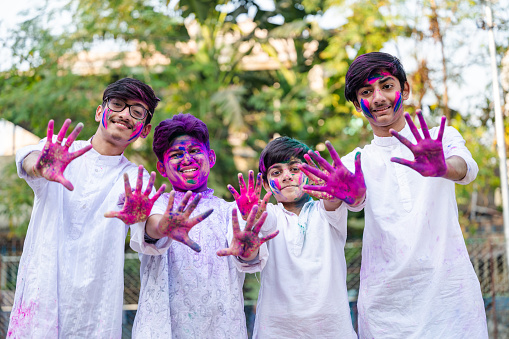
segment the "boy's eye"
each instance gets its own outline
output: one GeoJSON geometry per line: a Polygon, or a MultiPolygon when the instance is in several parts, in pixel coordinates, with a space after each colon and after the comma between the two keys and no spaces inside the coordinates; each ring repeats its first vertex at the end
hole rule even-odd
{"type": "Polygon", "coordinates": [[[192,149],[188,152],[191,154],[201,153],[200,152],[200,150],[198,149],[192,149]]]}
{"type": "Polygon", "coordinates": [[[181,153],[171,153],[169,156],[170,159],[175,159],[181,157],[181,153]]]}
{"type": "Polygon", "coordinates": [[[393,87],[395,85],[391,84],[387,84],[382,87],[385,89],[389,89],[393,87]]]}
{"type": "Polygon", "coordinates": [[[369,90],[364,90],[360,92],[360,95],[364,96],[367,95],[368,95],[372,92],[369,90]]]}
{"type": "Polygon", "coordinates": [[[299,167],[295,166],[297,167],[292,167],[291,170],[292,172],[296,172],[300,171],[299,167]]]}
{"type": "Polygon", "coordinates": [[[280,171],[279,170],[275,170],[271,172],[270,175],[272,176],[276,176],[280,174],[280,171]]]}

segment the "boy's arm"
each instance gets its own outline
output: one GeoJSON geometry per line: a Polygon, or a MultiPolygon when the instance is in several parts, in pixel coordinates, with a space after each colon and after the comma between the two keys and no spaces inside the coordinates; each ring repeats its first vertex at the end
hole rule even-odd
{"type": "Polygon", "coordinates": [[[454,155],[450,157],[445,160],[447,169],[444,178],[449,179],[455,181],[460,181],[464,179],[467,173],[468,168],[465,160],[459,156],[454,155]]]}

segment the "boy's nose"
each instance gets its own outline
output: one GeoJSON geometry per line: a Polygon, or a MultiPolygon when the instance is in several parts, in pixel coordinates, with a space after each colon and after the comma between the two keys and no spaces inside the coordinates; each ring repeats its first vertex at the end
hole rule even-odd
{"type": "Polygon", "coordinates": [[[191,155],[187,152],[184,152],[182,158],[181,162],[182,161],[184,163],[190,163],[193,159],[191,155]]]}
{"type": "Polygon", "coordinates": [[[379,89],[378,89],[374,91],[373,96],[374,100],[373,98],[374,103],[379,103],[385,101],[385,97],[379,89]]]}

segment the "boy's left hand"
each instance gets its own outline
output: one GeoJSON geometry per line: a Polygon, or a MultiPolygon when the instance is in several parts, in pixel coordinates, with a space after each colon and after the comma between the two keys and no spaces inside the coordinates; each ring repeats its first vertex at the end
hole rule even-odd
{"type": "Polygon", "coordinates": [[[304,185],[303,190],[312,191],[324,192],[347,203],[352,206],[356,206],[364,200],[365,196],[366,188],[361,166],[360,153],[357,153],[355,157],[355,173],[351,173],[342,163],[338,154],[330,142],[326,141],[326,145],[333,161],[334,167],[323,158],[312,151],[307,152],[324,170],[323,172],[318,169],[307,164],[300,165],[302,171],[307,175],[313,175],[323,180],[325,184],[322,186],[304,185]]]}
{"type": "Polygon", "coordinates": [[[238,174],[240,193],[240,195],[231,184],[227,186],[234,198],[241,213],[243,220],[247,220],[248,215],[255,205],[259,206],[257,215],[255,219],[259,219],[261,215],[265,210],[268,202],[273,192],[266,193],[262,201],[260,199],[262,180],[262,174],[258,173],[256,181],[256,185],[254,179],[254,172],[250,169],[248,176],[248,185],[247,189],[242,173],[238,174]]]}
{"type": "Polygon", "coordinates": [[[133,192],[129,180],[128,174],[124,172],[125,196],[125,202],[121,211],[111,211],[104,214],[105,218],[118,218],[123,221],[127,225],[129,225],[144,221],[149,217],[149,214],[155,202],[164,191],[167,185],[163,184],[152,198],[148,198],[153,188],[156,174],[152,172],[147,186],[145,192],[141,193],[143,180],[143,166],[139,166],[136,188],[133,192]]]}
{"type": "Polygon", "coordinates": [[[247,223],[243,231],[240,230],[237,214],[235,207],[232,211],[232,216],[233,232],[234,236],[229,248],[224,249],[217,251],[217,256],[225,256],[232,255],[240,257],[244,259],[250,259],[251,256],[258,251],[259,247],[265,242],[273,238],[278,235],[279,231],[277,231],[263,238],[259,238],[258,234],[267,216],[267,212],[263,212],[257,222],[255,217],[258,211],[258,206],[254,205],[247,219],[247,223]]]}
{"type": "Polygon", "coordinates": [[[425,177],[442,177],[446,175],[447,171],[447,167],[442,144],[442,140],[445,126],[446,118],[442,117],[440,128],[437,138],[433,140],[430,135],[427,125],[422,115],[421,109],[416,111],[424,137],[423,140],[418,131],[409,114],[405,112],[405,118],[416,140],[416,146],[407,139],[394,130],[390,129],[390,133],[411,150],[414,155],[414,161],[404,159],[395,157],[391,158],[391,161],[410,167],[425,177]]]}

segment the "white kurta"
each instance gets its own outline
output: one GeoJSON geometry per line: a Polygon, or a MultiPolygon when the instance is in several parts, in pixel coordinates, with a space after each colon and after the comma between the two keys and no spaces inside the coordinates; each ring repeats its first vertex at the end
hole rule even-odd
{"type": "MultiPolygon", "coordinates": [[[[145,230],[143,226],[137,226],[131,239],[131,247],[140,253],[141,267],[141,288],[137,313],[133,327],[133,338],[147,339],[152,338],[227,338],[236,339],[247,338],[246,321],[244,311],[243,289],[244,275],[236,268],[241,266],[233,257],[218,257],[216,251],[228,247],[228,240],[232,237],[230,224],[231,210],[236,203],[228,203],[221,199],[213,196],[213,190],[209,189],[202,193],[202,198],[191,217],[213,208],[214,212],[206,219],[193,227],[189,233],[189,237],[201,245],[201,252],[198,253],[181,243],[163,238],[153,245],[146,243],[144,239],[145,230]]],[[[169,194],[163,194],[153,207],[152,214],[163,214],[167,206],[169,194]]],[[[184,193],[176,191],[174,207],[182,200],[184,193]]],[[[266,255],[261,254],[260,261],[255,264],[246,266],[261,266],[266,260],[266,255]]]]}
{"type": "MultiPolygon", "coordinates": [[[[371,144],[353,151],[341,160],[353,172],[355,154],[360,151],[367,192],[365,211],[360,288],[358,302],[360,338],[487,338],[486,318],[479,282],[471,264],[458,220],[458,211],[455,196],[455,182],[446,179],[424,177],[410,168],[390,161],[391,156],[413,160],[412,152],[394,137],[375,137],[371,144]]],[[[468,170],[466,177],[456,183],[467,184],[476,178],[478,168],[459,133],[452,127],[446,127],[443,139],[444,157],[459,156],[467,162],[468,170]]],[[[415,140],[408,125],[399,133],[415,144],[415,140]]],[[[429,133],[435,140],[439,128],[432,128],[429,133]]]]}
{"type": "Polygon", "coordinates": [[[335,211],[325,211],[322,200],[318,201],[309,200],[303,207],[299,216],[284,209],[283,204],[267,204],[268,217],[262,229],[264,236],[279,229],[279,235],[266,243],[270,256],[261,273],[261,285],[257,305],[253,338],[278,338],[358,338],[352,326],[346,284],[346,264],[344,250],[347,228],[347,211],[344,203],[335,211]]]}
{"type": "MultiPolygon", "coordinates": [[[[22,167],[22,161],[31,151],[43,149],[45,138],[37,145],[26,147],[17,152],[16,159],[19,176],[27,181],[35,193],[34,205],[19,268],[14,302],[7,337],[21,338],[120,338],[122,331],[123,279],[125,238],[128,228],[121,220],[104,217],[104,212],[121,209],[117,204],[120,194],[124,192],[123,172],[127,172],[135,186],[138,168],[123,156],[102,156],[93,149],[71,162],[63,175],[74,184],[74,191],[68,191],[63,185],[40,178],[29,177],[22,167]]],[[[75,151],[89,145],[90,141],[74,141],[69,151],[75,151]]],[[[148,173],[144,173],[144,182],[148,183],[148,173]]]]}

